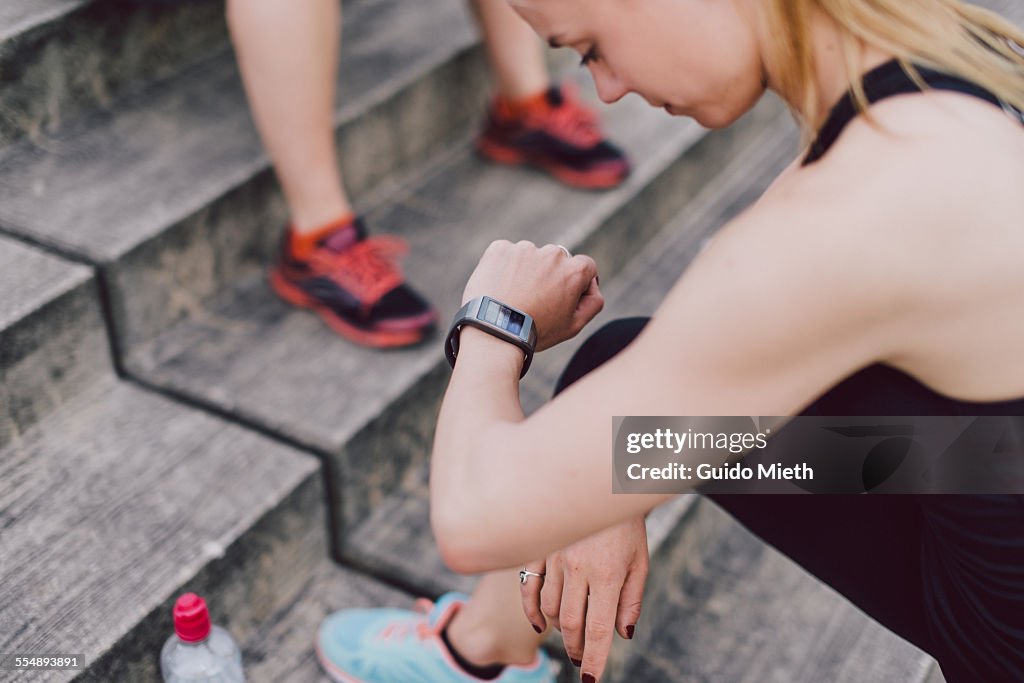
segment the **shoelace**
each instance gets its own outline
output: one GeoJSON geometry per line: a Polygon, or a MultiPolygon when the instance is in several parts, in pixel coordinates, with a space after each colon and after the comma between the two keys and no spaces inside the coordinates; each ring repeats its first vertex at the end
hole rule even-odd
{"type": "MultiPolygon", "coordinates": [[[[380,637],[384,639],[403,639],[413,633],[421,641],[440,636],[440,628],[430,626],[428,618],[414,622],[406,622],[390,625],[380,632],[380,637]]],[[[425,598],[421,598],[416,601],[416,611],[420,612],[428,616],[433,609],[433,603],[425,598]]]]}
{"type": "Polygon", "coordinates": [[[597,144],[603,139],[596,113],[567,94],[562,105],[549,110],[543,117],[544,125],[547,129],[562,138],[582,147],[589,147],[597,144]]]}
{"type": "Polygon", "coordinates": [[[372,307],[386,294],[404,282],[404,277],[398,263],[408,252],[407,244],[400,238],[389,236],[370,236],[340,251],[334,251],[328,248],[319,249],[313,256],[313,263],[339,285],[355,294],[363,303],[366,308],[372,307]]]}

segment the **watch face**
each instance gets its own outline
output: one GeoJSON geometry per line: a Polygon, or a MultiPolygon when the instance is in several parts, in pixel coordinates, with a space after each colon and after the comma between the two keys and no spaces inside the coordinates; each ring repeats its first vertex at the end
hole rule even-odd
{"type": "Polygon", "coordinates": [[[481,308],[480,319],[508,332],[516,336],[520,336],[525,322],[525,316],[521,313],[499,303],[486,297],[481,308]]]}

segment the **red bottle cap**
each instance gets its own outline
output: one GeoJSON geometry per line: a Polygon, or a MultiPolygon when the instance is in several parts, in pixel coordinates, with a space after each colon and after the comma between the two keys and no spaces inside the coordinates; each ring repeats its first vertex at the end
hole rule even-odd
{"type": "Polygon", "coordinates": [[[203,640],[209,635],[211,628],[208,610],[204,599],[193,593],[185,593],[178,598],[173,609],[173,616],[175,631],[180,639],[187,642],[197,642],[203,640]]]}

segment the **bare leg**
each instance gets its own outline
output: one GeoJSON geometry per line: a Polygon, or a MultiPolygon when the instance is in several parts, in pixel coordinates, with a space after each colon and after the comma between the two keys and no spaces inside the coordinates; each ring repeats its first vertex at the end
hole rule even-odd
{"type": "Polygon", "coordinates": [[[351,213],[352,209],[342,184],[335,148],[333,113],[340,44],[340,0],[229,0],[227,10],[228,22],[254,119],[282,186],[295,229],[300,232],[318,227],[351,213]]]}
{"type": "Polygon", "coordinates": [[[473,0],[471,4],[476,14],[484,36],[491,68],[496,81],[497,92],[510,101],[529,97],[547,89],[550,83],[542,44],[530,26],[515,13],[505,0],[473,0]]]}
{"type": "Polygon", "coordinates": [[[520,596],[518,572],[513,570],[486,573],[480,580],[470,599],[455,616],[447,629],[448,637],[456,650],[474,664],[485,665],[495,663],[515,665],[526,665],[532,663],[543,640],[543,635],[538,635],[523,614],[520,596]]]}

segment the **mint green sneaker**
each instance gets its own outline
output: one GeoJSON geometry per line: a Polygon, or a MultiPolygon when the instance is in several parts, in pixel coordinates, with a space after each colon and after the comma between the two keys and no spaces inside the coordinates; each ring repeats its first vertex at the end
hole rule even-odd
{"type": "MultiPolygon", "coordinates": [[[[455,663],[440,634],[469,597],[461,594],[447,593],[434,604],[425,599],[417,601],[418,612],[390,608],[341,610],[330,615],[321,623],[316,644],[317,656],[323,668],[333,680],[339,683],[478,683],[483,680],[465,672],[455,663]]],[[[498,678],[490,679],[490,683],[556,683],[548,656],[540,649],[535,661],[527,666],[506,666],[498,678]]]]}

